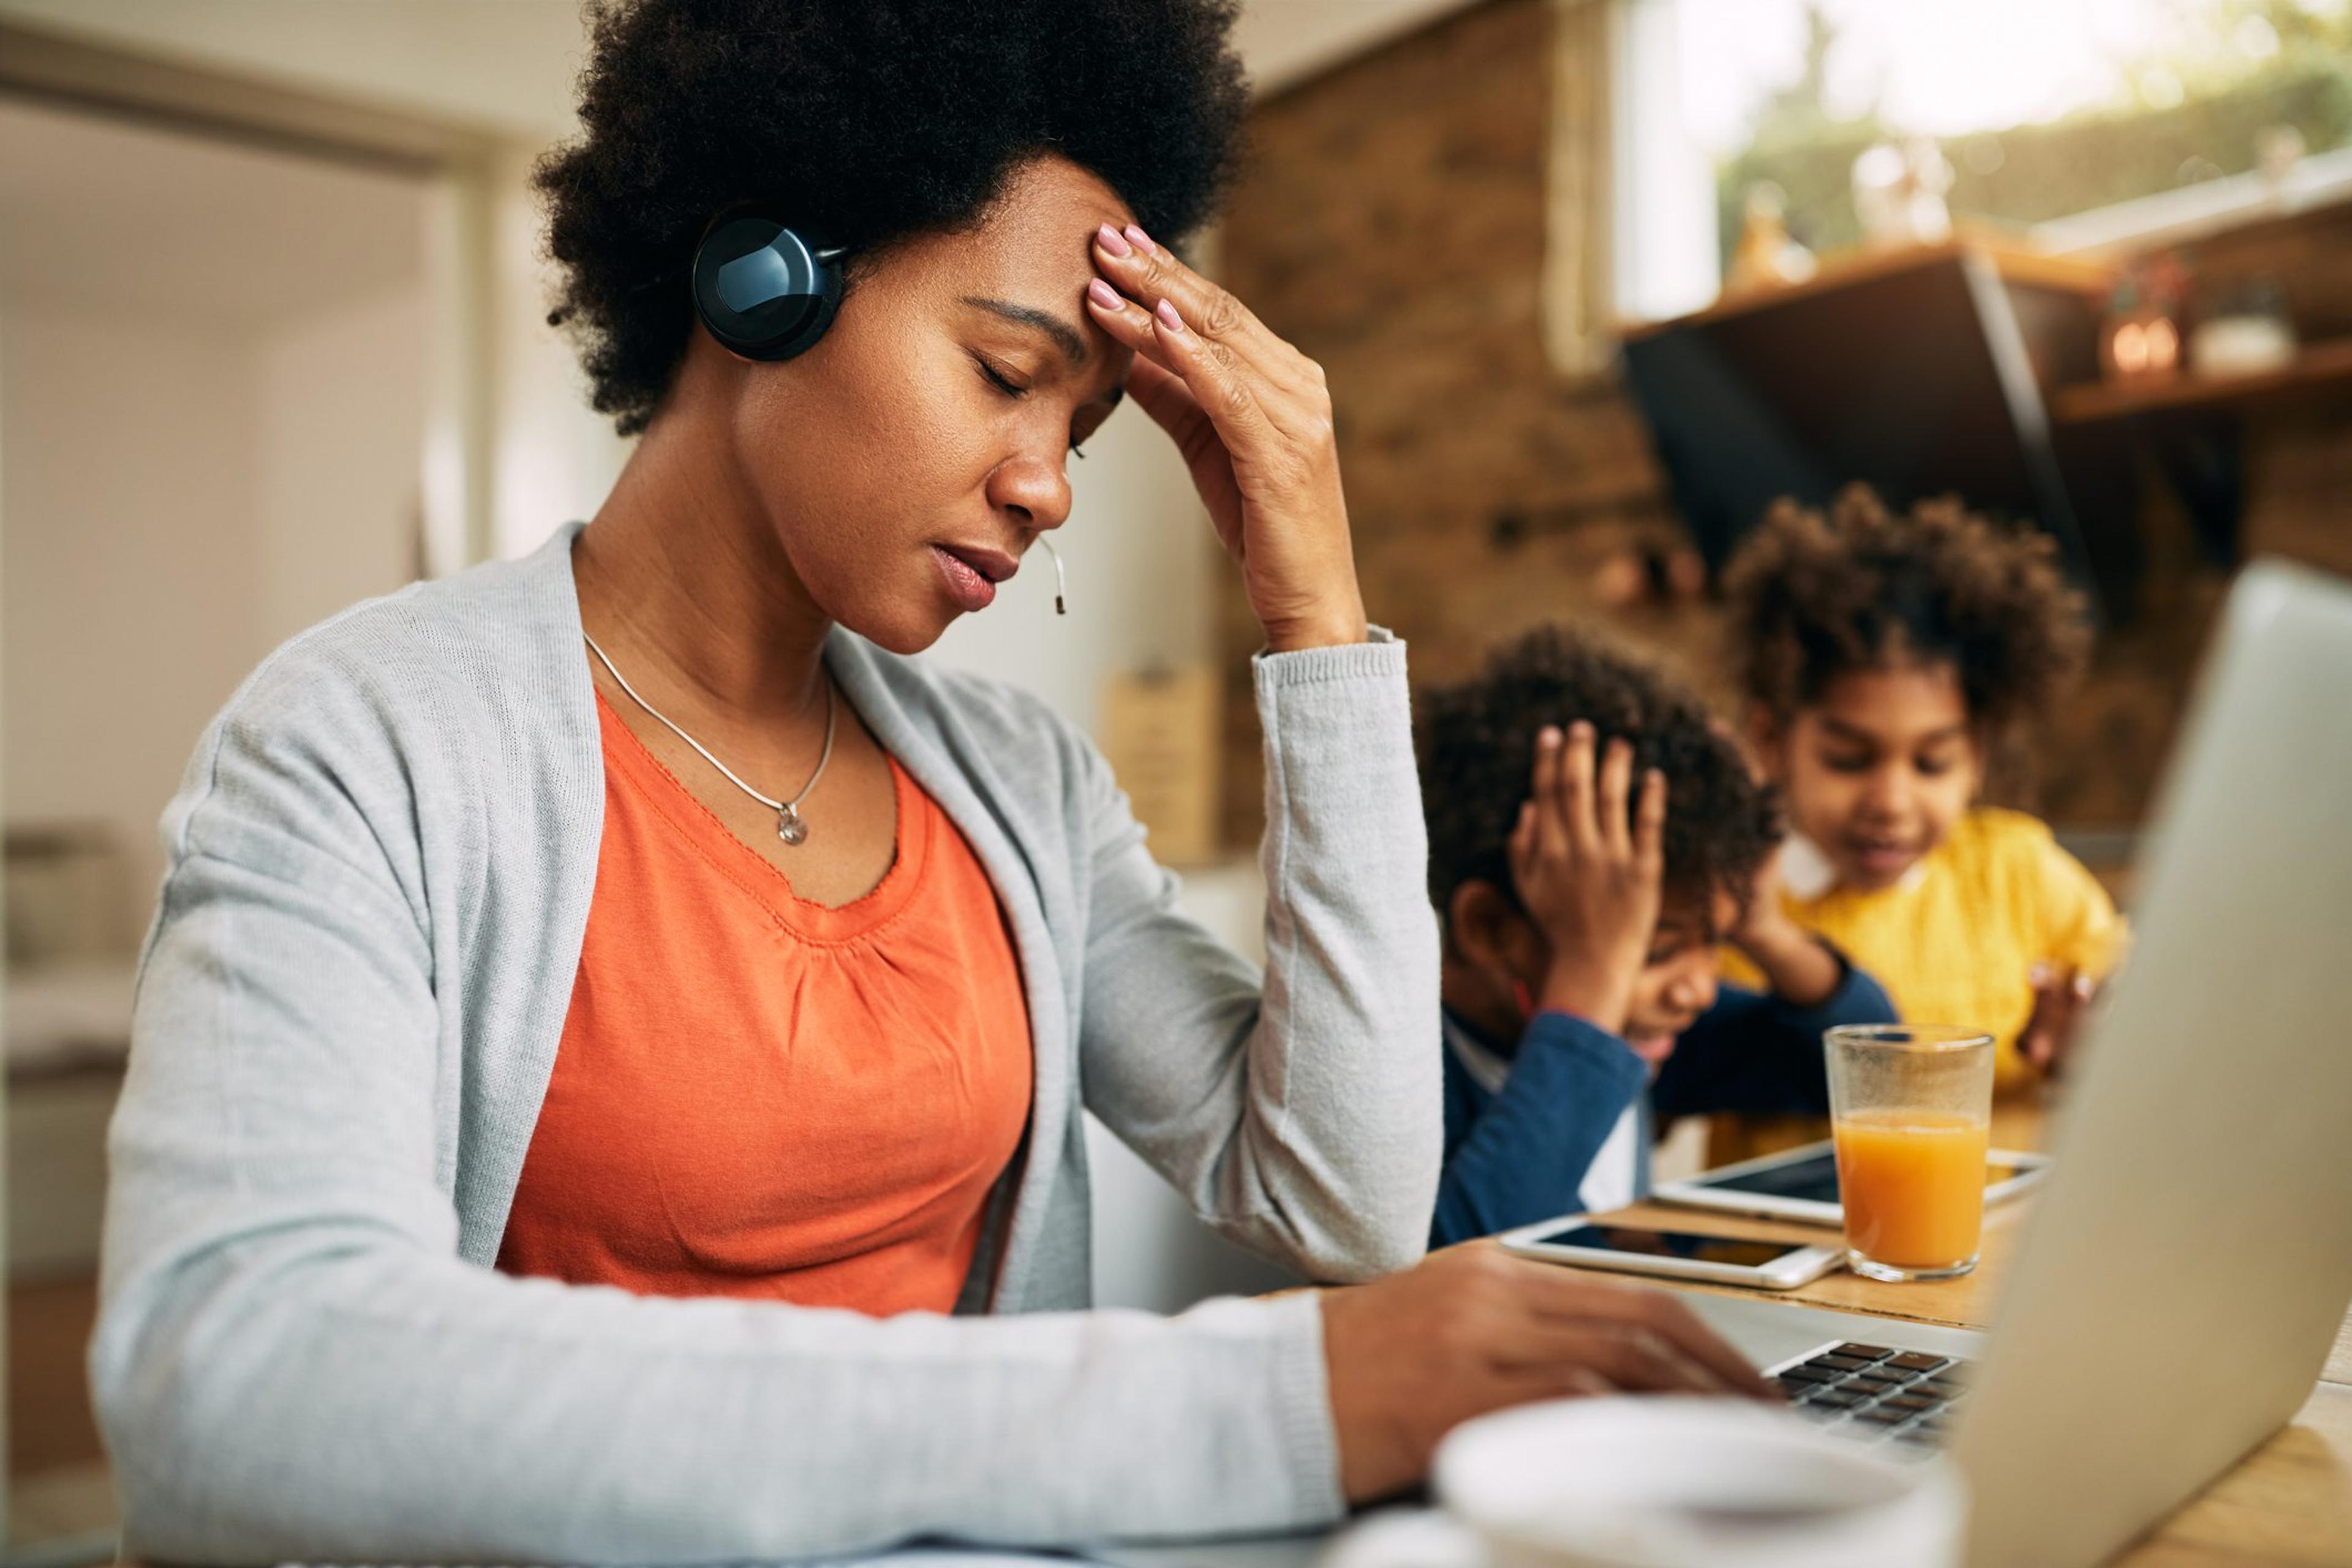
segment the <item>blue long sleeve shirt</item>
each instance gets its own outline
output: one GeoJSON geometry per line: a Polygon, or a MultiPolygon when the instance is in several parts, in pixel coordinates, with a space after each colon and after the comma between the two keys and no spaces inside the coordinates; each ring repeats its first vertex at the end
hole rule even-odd
{"type": "Polygon", "coordinates": [[[1432,1245],[1440,1246],[1586,1209],[1588,1191],[1622,1184],[1596,1177],[1595,1160],[1613,1139],[1632,1139],[1633,1197],[1647,1193],[1651,1119],[1733,1110],[1764,1113],[1825,1112],[1828,1105],[1822,1033],[1835,1025],[1895,1021],[1897,1013],[1879,984],[1848,964],[1837,990],[1815,1007],[1799,1007],[1773,995],[1728,986],[1681,1037],[1645,1097],[1646,1065],[1621,1037],[1571,1015],[1549,1010],[1535,1016],[1508,1056],[1449,1009],[1444,1016],[1444,1164],[1432,1231],[1432,1245]]]}

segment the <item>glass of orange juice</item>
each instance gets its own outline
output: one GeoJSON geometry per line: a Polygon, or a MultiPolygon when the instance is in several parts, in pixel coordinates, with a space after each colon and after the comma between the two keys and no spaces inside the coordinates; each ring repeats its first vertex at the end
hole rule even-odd
{"type": "Polygon", "coordinates": [[[1895,1281],[1948,1279],[1969,1273],[1978,1262],[1982,1225],[1994,1060],[1992,1037],[1979,1030],[1938,1025],[1872,1025],[1832,1026],[1825,1035],[1833,1142],[1850,1268],[1867,1278],[1895,1281]]]}

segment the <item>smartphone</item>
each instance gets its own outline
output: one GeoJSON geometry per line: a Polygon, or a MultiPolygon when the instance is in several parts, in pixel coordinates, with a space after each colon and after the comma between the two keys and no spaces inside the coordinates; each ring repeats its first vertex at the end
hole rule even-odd
{"type": "MultiPolygon", "coordinates": [[[[1650,1196],[1656,1202],[1832,1226],[1843,1225],[1832,1142],[1822,1141],[1710,1171],[1688,1179],[1661,1184],[1650,1196]]],[[[2047,1155],[1994,1149],[1988,1156],[1985,1200],[1988,1207],[2023,1194],[2045,1177],[2051,1162],[2047,1155]]]]}
{"type": "Polygon", "coordinates": [[[1815,1280],[1843,1262],[1843,1247],[1727,1237],[1595,1221],[1589,1215],[1574,1215],[1517,1228],[1499,1237],[1500,1245],[1514,1254],[1549,1262],[1780,1290],[1792,1289],[1815,1280]]]}

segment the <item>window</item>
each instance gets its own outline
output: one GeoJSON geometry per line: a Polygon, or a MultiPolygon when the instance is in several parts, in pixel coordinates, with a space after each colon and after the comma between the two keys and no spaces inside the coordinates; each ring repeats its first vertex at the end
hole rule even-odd
{"type": "Polygon", "coordinates": [[[1912,217],[2028,237],[2057,249],[2156,233],[2188,216],[2250,202],[2290,181],[2352,184],[2352,0],[1624,0],[1618,29],[1616,305],[1627,317],[1654,317],[1698,304],[1733,261],[1753,203],[1780,207],[1790,239],[1822,257],[1863,244],[1894,203],[1916,202],[1912,217]],[[1693,171],[1712,171],[1712,232],[1693,208],[1693,171]]]}

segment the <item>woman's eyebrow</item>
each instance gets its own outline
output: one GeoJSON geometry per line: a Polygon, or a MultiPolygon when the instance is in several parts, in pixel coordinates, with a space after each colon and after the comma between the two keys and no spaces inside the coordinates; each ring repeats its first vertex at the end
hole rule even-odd
{"type": "Polygon", "coordinates": [[[1088,346],[1077,328],[1063,318],[1043,310],[985,297],[965,296],[963,303],[989,311],[1013,322],[1033,328],[1045,332],[1061,351],[1064,357],[1074,365],[1083,365],[1089,356],[1088,346]]]}

